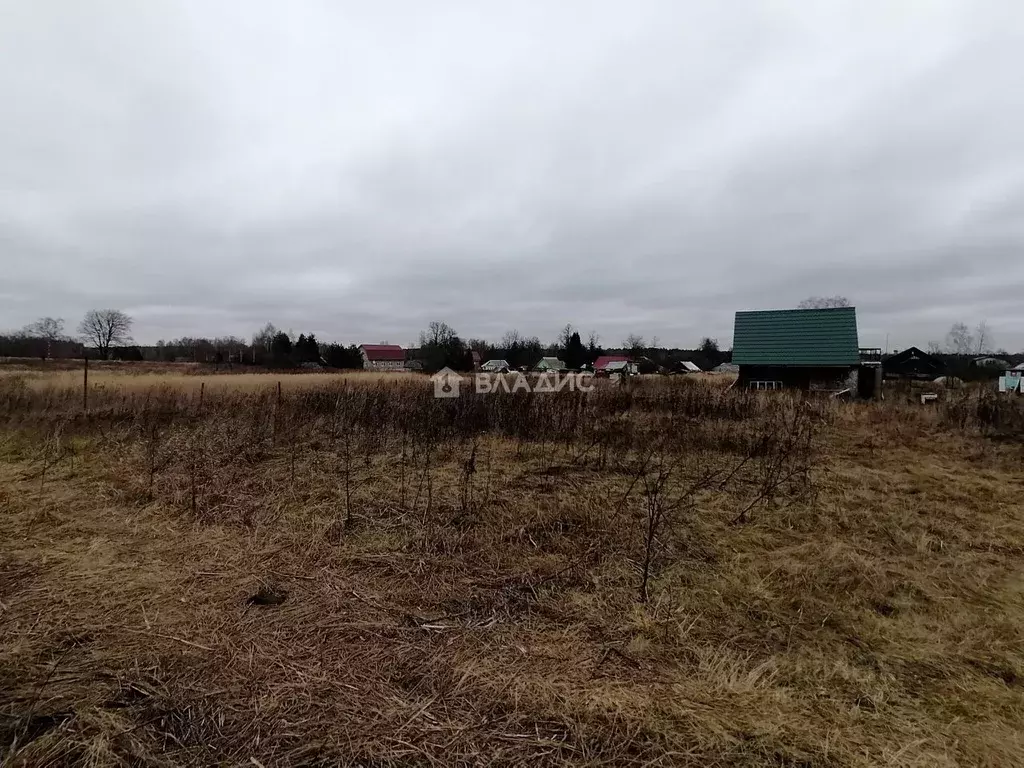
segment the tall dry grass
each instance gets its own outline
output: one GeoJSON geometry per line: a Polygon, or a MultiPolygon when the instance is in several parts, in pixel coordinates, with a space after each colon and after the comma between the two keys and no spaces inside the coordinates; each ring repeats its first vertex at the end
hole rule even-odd
{"type": "Polygon", "coordinates": [[[226,372],[219,374],[196,370],[142,370],[137,372],[93,367],[85,379],[83,369],[52,371],[29,370],[25,371],[0,370],[0,383],[6,381],[11,387],[14,381],[20,381],[31,389],[69,393],[87,386],[89,391],[100,390],[119,392],[144,392],[158,388],[168,388],[191,392],[199,389],[248,391],[275,388],[279,385],[288,390],[321,388],[326,384],[349,383],[355,385],[402,382],[410,379],[423,380],[423,374],[403,372],[388,373],[355,371],[339,373],[300,373],[271,371],[246,373],[226,372]]]}

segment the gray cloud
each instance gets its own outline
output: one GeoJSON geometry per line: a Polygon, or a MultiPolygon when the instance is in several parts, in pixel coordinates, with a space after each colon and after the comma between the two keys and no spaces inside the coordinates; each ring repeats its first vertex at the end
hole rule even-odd
{"type": "Polygon", "coordinates": [[[847,2],[592,2],[484,4],[201,2],[0,2],[0,45],[8,65],[0,69],[0,262],[0,327],[18,327],[45,313],[75,319],[92,306],[117,306],[133,314],[141,342],[182,335],[248,334],[267,321],[339,340],[411,342],[430,319],[445,319],[466,336],[497,338],[510,327],[550,340],[567,321],[614,344],[632,331],[688,346],[707,333],[728,341],[734,310],[791,306],[807,295],[844,293],[858,305],[862,343],[901,346],[942,338],[952,321],[989,321],[998,346],[1024,348],[1020,295],[1024,294],[1024,95],[1015,83],[1024,60],[1024,13],[1011,3],[964,0],[918,4],[847,2]]]}

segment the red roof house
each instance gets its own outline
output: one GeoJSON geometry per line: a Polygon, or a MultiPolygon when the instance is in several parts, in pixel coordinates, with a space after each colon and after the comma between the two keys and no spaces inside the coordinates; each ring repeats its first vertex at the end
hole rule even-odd
{"type": "Polygon", "coordinates": [[[364,344],[359,347],[363,357],[363,368],[369,370],[402,370],[405,366],[405,350],[398,345],[380,344],[364,344]]]}
{"type": "Polygon", "coordinates": [[[608,364],[618,362],[629,362],[630,360],[629,356],[619,355],[608,355],[604,356],[599,356],[594,363],[594,372],[599,371],[606,367],[608,364]]]}

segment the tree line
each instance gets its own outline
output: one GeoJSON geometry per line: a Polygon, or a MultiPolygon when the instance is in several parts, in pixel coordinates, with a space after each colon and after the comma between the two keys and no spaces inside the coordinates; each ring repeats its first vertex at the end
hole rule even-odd
{"type": "MultiPolygon", "coordinates": [[[[76,337],[65,333],[65,321],[61,318],[44,317],[14,333],[0,335],[0,355],[15,357],[94,357],[105,360],[176,362],[185,361],[287,368],[319,365],[339,369],[362,368],[363,360],[359,346],[320,341],[314,333],[293,333],[268,323],[246,340],[235,336],[213,337],[184,337],[159,341],[152,347],[135,346],[132,336],[133,319],[121,310],[90,310],[78,325],[76,337]]],[[[716,339],[704,338],[696,350],[662,349],[656,336],[648,343],[641,335],[629,334],[616,348],[603,345],[597,332],[590,332],[585,343],[578,329],[567,323],[553,343],[545,344],[536,336],[526,336],[512,328],[496,344],[480,338],[463,339],[447,322],[435,321],[419,335],[419,349],[407,350],[408,359],[419,361],[424,370],[433,371],[446,366],[456,370],[471,370],[479,362],[501,358],[512,368],[532,367],[544,356],[559,357],[570,370],[593,364],[600,355],[622,354],[662,367],[687,358],[707,369],[728,360],[729,354],[720,350],[716,339]]]]}
{"type": "Polygon", "coordinates": [[[330,342],[320,342],[313,333],[307,334],[301,333],[296,337],[294,333],[280,330],[271,323],[267,324],[253,335],[251,349],[251,363],[274,367],[299,367],[303,365],[324,365],[331,368],[346,369],[362,368],[362,356],[358,346],[354,344],[346,345],[330,342]]]}
{"type": "MultiPolygon", "coordinates": [[[[250,342],[234,336],[161,340],[153,347],[134,346],[132,335],[133,318],[119,309],[89,310],[78,325],[76,337],[65,333],[65,320],[46,316],[13,333],[0,336],[0,355],[15,357],[79,357],[87,354],[102,359],[180,361],[284,367],[323,366],[345,369],[362,368],[362,356],[358,346],[319,341],[315,335],[281,330],[270,322],[253,334],[250,342]]],[[[638,334],[628,334],[617,347],[604,346],[597,332],[590,331],[585,342],[575,326],[566,323],[553,343],[545,344],[536,336],[525,336],[515,329],[508,330],[496,344],[480,338],[463,339],[447,322],[435,321],[419,334],[419,349],[407,350],[407,356],[420,362],[425,370],[434,371],[446,366],[455,370],[472,370],[477,360],[503,359],[511,368],[533,367],[544,356],[558,357],[569,369],[581,369],[605,354],[622,354],[651,367],[667,367],[688,359],[706,371],[729,360],[731,354],[720,350],[717,340],[706,336],[695,349],[662,348],[656,336],[647,341],[638,334]]],[[[1004,349],[994,350],[994,337],[984,320],[971,329],[965,322],[954,322],[943,343],[930,341],[927,348],[934,354],[965,356],[1009,355],[1004,349]]],[[[801,309],[822,309],[852,306],[845,296],[808,297],[797,306],[801,309]]]]}
{"type": "Polygon", "coordinates": [[[37,356],[45,358],[55,356],[58,348],[62,349],[61,357],[78,356],[84,353],[85,346],[95,349],[100,357],[108,360],[112,351],[132,343],[131,333],[132,319],[122,311],[114,309],[89,310],[77,327],[77,339],[65,333],[65,322],[63,318],[43,317],[16,332],[0,336],[0,349],[6,356],[37,356]]]}

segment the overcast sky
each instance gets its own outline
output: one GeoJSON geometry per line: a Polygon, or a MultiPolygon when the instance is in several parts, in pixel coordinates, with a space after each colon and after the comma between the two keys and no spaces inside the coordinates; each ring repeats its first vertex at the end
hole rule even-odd
{"type": "Polygon", "coordinates": [[[249,335],[265,322],[346,342],[411,343],[430,320],[446,320],[464,337],[498,338],[510,327],[549,341],[567,321],[613,346],[633,332],[671,346],[693,346],[705,333],[730,343],[735,310],[790,307],[809,295],[846,295],[858,308],[861,345],[920,346],[943,337],[953,321],[989,322],[997,346],[1019,351],[1024,342],[1024,6],[1015,0],[834,0],[421,2],[0,0],[0,328],[17,328],[42,315],[63,316],[72,329],[88,308],[120,308],[132,315],[140,344],[185,335],[249,335]]]}

